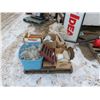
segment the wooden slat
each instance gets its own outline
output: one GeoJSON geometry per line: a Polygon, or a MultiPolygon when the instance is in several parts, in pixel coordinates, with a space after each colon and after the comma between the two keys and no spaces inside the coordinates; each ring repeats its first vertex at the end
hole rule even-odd
{"type": "Polygon", "coordinates": [[[49,69],[51,70],[46,69],[40,70],[36,70],[24,71],[25,74],[35,74],[36,73],[41,74],[45,74],[58,73],[72,73],[73,69],[72,71],[72,67],[69,69],[49,69]]]}

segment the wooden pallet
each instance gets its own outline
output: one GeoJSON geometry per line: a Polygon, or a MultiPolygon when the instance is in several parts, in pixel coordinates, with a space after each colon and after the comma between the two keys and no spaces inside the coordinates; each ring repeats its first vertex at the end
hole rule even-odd
{"type": "Polygon", "coordinates": [[[36,74],[34,73],[41,74],[45,74],[58,73],[72,73],[73,71],[72,66],[70,66],[70,68],[65,67],[67,68],[65,69],[61,68],[63,69],[59,68],[60,69],[52,68],[44,68],[40,70],[27,70],[29,71],[24,70],[24,73],[27,74],[36,74]]]}
{"type": "Polygon", "coordinates": [[[58,69],[60,70],[56,69],[58,70],[53,69],[47,70],[49,69],[37,70],[24,71],[25,74],[37,74],[35,73],[40,74],[49,74],[53,73],[51,74],[55,73],[53,74],[58,73],[72,73],[73,69],[72,71],[72,68],[70,69],[63,70],[65,69],[58,69]]]}
{"type": "Polygon", "coordinates": [[[91,43],[88,44],[91,51],[94,55],[95,57],[99,62],[100,64],[100,48],[96,48],[92,46],[94,45],[91,43]]]}

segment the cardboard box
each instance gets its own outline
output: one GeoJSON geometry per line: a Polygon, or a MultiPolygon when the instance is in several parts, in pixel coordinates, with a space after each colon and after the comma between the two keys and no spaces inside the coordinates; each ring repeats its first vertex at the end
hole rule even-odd
{"type": "Polygon", "coordinates": [[[56,48],[56,35],[54,34],[48,34],[51,38],[52,42],[50,42],[47,40],[42,43],[45,44],[49,47],[52,48],[56,48]]]}
{"type": "Polygon", "coordinates": [[[23,39],[24,42],[32,42],[37,41],[42,42],[43,38],[42,34],[32,34],[26,33],[23,39]]]}
{"type": "Polygon", "coordinates": [[[57,61],[57,63],[53,64],[52,64],[45,60],[43,63],[43,68],[50,69],[52,68],[57,69],[70,69],[71,67],[71,63],[67,61],[57,61]]]}
{"type": "Polygon", "coordinates": [[[67,61],[57,61],[56,69],[70,69],[71,67],[71,63],[70,63],[67,61]]]}
{"type": "Polygon", "coordinates": [[[52,64],[49,62],[45,60],[43,62],[43,68],[56,68],[57,63],[56,65],[56,63],[52,64]]]}
{"type": "Polygon", "coordinates": [[[51,38],[51,40],[55,41],[56,39],[56,34],[50,33],[49,33],[45,35],[44,38],[49,35],[51,38]]]}
{"type": "Polygon", "coordinates": [[[59,53],[61,54],[62,52],[63,54],[64,48],[56,48],[55,51],[56,49],[56,54],[60,54],[59,53]]]}
{"type": "Polygon", "coordinates": [[[46,41],[42,43],[46,45],[50,48],[54,48],[55,50],[56,46],[56,42],[54,41],[55,42],[50,42],[46,41]]]}

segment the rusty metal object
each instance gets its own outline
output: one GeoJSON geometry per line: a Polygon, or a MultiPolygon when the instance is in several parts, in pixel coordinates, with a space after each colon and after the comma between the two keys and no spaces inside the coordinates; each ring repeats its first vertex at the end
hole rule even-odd
{"type": "Polygon", "coordinates": [[[44,44],[41,51],[40,52],[41,57],[42,56],[48,61],[53,64],[57,61],[55,50],[54,48],[51,48],[44,44]]]}
{"type": "Polygon", "coordinates": [[[74,48],[68,47],[70,48],[66,49],[69,55],[71,61],[73,59],[75,55],[73,49],[74,48]]]}

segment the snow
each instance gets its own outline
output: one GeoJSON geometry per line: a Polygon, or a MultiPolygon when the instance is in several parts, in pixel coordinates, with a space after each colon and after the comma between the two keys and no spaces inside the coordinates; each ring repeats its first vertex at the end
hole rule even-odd
{"type": "MultiPolygon", "coordinates": [[[[35,86],[62,86],[60,87],[69,86],[100,86],[100,79],[99,75],[100,69],[100,65],[97,61],[97,60],[90,61],[85,58],[81,51],[79,47],[77,46],[74,47],[75,56],[73,60],[71,60],[72,65],[73,69],[73,73],[69,74],[70,73],[50,74],[24,74],[23,69],[23,67],[20,62],[18,56],[18,51],[20,47],[23,43],[23,36],[25,31],[32,28],[29,28],[28,24],[24,23],[22,20],[22,19],[24,15],[21,15],[16,21],[13,25],[9,30],[5,30],[3,31],[4,35],[2,35],[3,39],[2,38],[3,45],[2,50],[3,48],[2,55],[2,76],[3,86],[30,86],[28,87],[35,86]]],[[[34,26],[33,29],[34,31],[34,26]]]]}
{"type": "MultiPolygon", "coordinates": [[[[2,46],[1,35],[1,31],[0,32],[0,86],[2,86],[2,77],[1,72],[2,74],[1,63],[1,59],[2,53],[1,55],[2,51],[2,46]]],[[[0,24],[1,24],[1,13],[0,15],[0,24]]],[[[1,25],[0,25],[0,29],[1,29],[1,25]]]]}
{"type": "Polygon", "coordinates": [[[2,43],[3,41],[3,46],[4,50],[13,42],[16,40],[16,37],[23,33],[26,29],[27,31],[28,24],[24,23],[23,20],[19,20],[21,19],[26,15],[21,15],[23,16],[18,17],[10,28],[7,28],[7,31],[6,28],[2,30],[2,41],[3,39],[2,43]],[[19,28],[20,26],[20,30],[19,28]]]}

